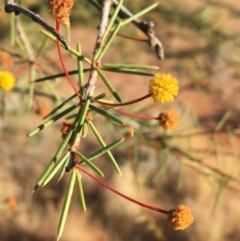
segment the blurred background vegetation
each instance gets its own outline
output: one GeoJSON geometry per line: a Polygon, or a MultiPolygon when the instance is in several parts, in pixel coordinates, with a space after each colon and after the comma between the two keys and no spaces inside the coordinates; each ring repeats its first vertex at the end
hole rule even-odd
{"type": "MultiPolygon", "coordinates": [[[[165,132],[158,127],[156,123],[127,120],[136,130],[134,138],[126,140],[125,144],[116,149],[114,153],[121,166],[123,177],[119,177],[103,158],[99,160],[99,165],[106,175],[105,181],[127,195],[166,209],[171,209],[182,203],[190,206],[195,216],[195,222],[188,230],[177,232],[168,227],[162,216],[146,211],[116,196],[84,177],[83,183],[88,210],[86,214],[80,210],[77,194],[73,198],[62,241],[89,240],[150,240],[202,241],[207,239],[212,241],[239,240],[240,234],[238,222],[240,217],[239,206],[240,180],[239,176],[240,124],[240,91],[240,53],[239,46],[240,2],[233,0],[187,0],[181,1],[159,1],[159,6],[151,12],[144,16],[144,20],[152,20],[155,24],[156,36],[161,39],[165,52],[165,59],[161,61],[157,60],[154,50],[145,44],[118,38],[116,40],[104,59],[106,63],[129,63],[158,65],[161,72],[176,76],[181,86],[179,95],[174,103],[157,106],[147,101],[141,105],[127,110],[155,115],[165,108],[173,108],[181,118],[180,126],[173,132],[165,132]]],[[[4,12],[4,5],[0,2],[0,70],[7,69],[13,72],[17,78],[17,85],[14,91],[7,95],[1,95],[1,120],[0,143],[1,162],[0,181],[0,239],[4,241],[47,240],[55,240],[56,231],[68,179],[67,177],[57,185],[53,182],[31,195],[31,190],[60,143],[60,122],[28,140],[25,134],[42,122],[35,104],[31,110],[27,109],[28,98],[26,92],[29,87],[29,65],[26,56],[16,42],[14,48],[10,43],[10,16],[4,12]],[[8,53],[7,62],[2,53],[8,53]]],[[[71,15],[71,46],[76,46],[77,41],[81,42],[84,55],[90,58],[95,42],[100,13],[86,0],[76,2],[71,15]]],[[[132,99],[133,93],[138,97],[147,92],[148,78],[114,74],[107,75],[124,100],[132,99]]],[[[73,93],[63,77],[49,83],[35,85],[36,90],[46,95],[37,97],[41,106],[52,108],[61,98],[73,93]]],[[[56,45],[48,41],[44,51],[36,60],[42,72],[38,77],[62,72],[59,61],[56,57],[56,45]]],[[[41,28],[26,17],[21,16],[22,24],[36,55],[45,38],[38,32],[41,28]]],[[[43,16],[54,26],[54,19],[50,14],[43,1],[31,0],[21,0],[22,4],[43,16]]],[[[123,4],[134,13],[155,2],[142,0],[134,1],[126,0],[123,4]]],[[[114,140],[115,126],[100,119],[99,126],[106,125],[106,130],[101,133],[106,140],[114,140]]],[[[130,25],[120,32],[126,35],[143,38],[143,34],[130,25]]],[[[76,69],[75,59],[64,53],[65,61],[69,70],[76,69]]],[[[90,138],[83,142],[85,150],[96,148],[94,140],[90,138]]],[[[106,90],[102,84],[98,82],[96,94],[106,90]]],[[[62,27],[62,33],[66,36],[66,31],[62,27]]]]}

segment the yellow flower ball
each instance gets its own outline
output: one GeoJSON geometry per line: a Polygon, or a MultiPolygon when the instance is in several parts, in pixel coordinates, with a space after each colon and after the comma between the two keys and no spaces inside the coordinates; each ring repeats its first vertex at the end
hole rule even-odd
{"type": "Polygon", "coordinates": [[[10,90],[14,87],[15,83],[15,78],[13,74],[7,71],[0,71],[0,89],[6,90],[6,91],[10,90]]]}
{"type": "Polygon", "coordinates": [[[179,86],[178,88],[178,83],[177,79],[173,77],[169,74],[155,74],[155,76],[151,79],[150,80],[148,92],[152,94],[152,97],[155,103],[166,103],[171,102],[174,100],[174,96],[177,96],[178,94],[179,86]]]}

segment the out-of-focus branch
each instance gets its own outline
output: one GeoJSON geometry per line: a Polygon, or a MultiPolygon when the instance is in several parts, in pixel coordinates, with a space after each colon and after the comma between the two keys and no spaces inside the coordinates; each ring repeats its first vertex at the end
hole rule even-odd
{"type": "Polygon", "coordinates": [[[15,25],[17,32],[19,38],[27,54],[29,62],[32,63],[36,62],[35,61],[35,57],[30,46],[30,43],[28,39],[25,34],[21,25],[20,19],[17,17],[15,17],[15,25]]]}
{"type": "MultiPolygon", "coordinates": [[[[151,47],[155,47],[156,54],[159,60],[160,58],[160,60],[164,59],[164,50],[163,46],[161,42],[155,35],[154,26],[155,24],[151,21],[142,21],[139,19],[134,19],[132,22],[135,26],[143,32],[148,38],[148,42],[151,47]]],[[[118,16],[123,19],[129,18],[130,17],[134,15],[124,6],[122,6],[119,12],[118,16]]],[[[116,0],[112,0],[113,6],[115,9],[118,4],[118,1],[116,0]]],[[[99,3],[101,3],[104,1],[102,0],[98,0],[99,3]]]]}

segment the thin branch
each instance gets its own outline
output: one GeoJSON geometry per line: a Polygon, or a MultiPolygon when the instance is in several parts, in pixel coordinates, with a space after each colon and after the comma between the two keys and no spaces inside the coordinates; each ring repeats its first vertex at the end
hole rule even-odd
{"type": "Polygon", "coordinates": [[[231,180],[239,184],[240,184],[240,179],[237,178],[222,171],[217,168],[214,167],[206,163],[205,163],[201,160],[192,156],[189,154],[185,152],[179,148],[175,146],[167,146],[176,153],[180,153],[179,154],[186,157],[190,160],[201,165],[214,173],[219,175],[221,177],[226,179],[227,180],[231,180]]]}
{"type": "Polygon", "coordinates": [[[15,19],[15,25],[17,32],[19,38],[23,46],[24,47],[28,57],[28,60],[32,63],[36,62],[35,61],[35,57],[31,48],[31,45],[28,39],[25,34],[23,29],[21,25],[20,19],[16,16],[15,19]]]}
{"type": "MultiPolygon", "coordinates": [[[[164,49],[162,44],[160,40],[155,35],[154,26],[155,24],[151,21],[142,21],[139,19],[134,19],[132,22],[135,26],[145,34],[148,38],[148,42],[151,47],[155,47],[156,54],[159,60],[160,58],[160,60],[164,59],[164,49]]],[[[121,6],[121,8],[118,15],[120,18],[125,19],[130,17],[134,15],[124,6],[121,6]]],[[[112,0],[113,3],[113,7],[116,8],[118,4],[118,1],[116,0],[112,0]]],[[[104,1],[102,0],[98,0],[98,2],[102,3],[104,1]]]]}
{"type": "MultiPolygon", "coordinates": [[[[94,55],[97,51],[100,46],[101,40],[106,28],[108,21],[109,14],[111,5],[112,4],[112,0],[103,0],[102,3],[102,11],[101,20],[100,24],[97,38],[95,46],[93,53],[93,57],[92,60],[94,60],[94,55]]],[[[93,66],[90,72],[89,79],[86,86],[86,92],[85,97],[89,95],[90,93],[92,96],[96,85],[97,77],[98,75],[96,70],[95,70],[93,66]]]]}
{"type": "Polygon", "coordinates": [[[56,31],[50,24],[40,17],[41,16],[25,8],[14,3],[14,0],[5,0],[5,12],[8,13],[14,13],[17,15],[22,14],[28,17],[40,25],[54,36],[62,43],[66,50],[70,49],[69,48],[69,46],[65,38],[56,31]]]}
{"type": "MultiPolygon", "coordinates": [[[[98,34],[93,52],[92,62],[94,61],[94,56],[100,46],[101,40],[107,26],[109,13],[110,11],[111,4],[111,0],[106,0],[104,1],[103,2],[102,9],[102,13],[100,25],[98,34]]],[[[94,91],[96,84],[98,74],[94,67],[94,63],[93,62],[91,68],[87,84],[86,85],[86,89],[84,97],[86,99],[90,96],[94,96],[94,91]]],[[[73,145],[74,148],[78,149],[81,139],[81,130],[82,126],[76,131],[79,131],[73,145]]],[[[84,111],[83,109],[80,109],[79,112],[84,111]]]]}
{"type": "MultiPolygon", "coordinates": [[[[52,100],[55,100],[56,98],[55,99],[54,95],[43,92],[42,91],[34,90],[34,94],[37,95],[42,96],[48,98],[52,100]]],[[[16,86],[16,87],[13,88],[13,91],[16,92],[24,94],[27,94],[28,92],[28,88],[20,88],[16,86]]],[[[64,100],[63,97],[62,99],[64,100]]]]}

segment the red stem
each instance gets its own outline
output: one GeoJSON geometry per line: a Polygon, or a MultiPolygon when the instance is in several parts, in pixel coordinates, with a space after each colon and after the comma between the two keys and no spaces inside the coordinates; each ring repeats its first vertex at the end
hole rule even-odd
{"type": "MultiPolygon", "coordinates": [[[[57,40],[57,48],[60,61],[63,69],[70,84],[77,95],[82,101],[82,98],[80,94],[76,88],[69,75],[64,63],[62,56],[60,44],[59,40],[57,40]]],[[[57,17],[56,19],[56,31],[59,32],[60,28],[60,21],[57,17]]]]}
{"type": "Polygon", "coordinates": [[[156,117],[149,116],[145,115],[132,113],[121,109],[117,109],[116,111],[127,116],[129,116],[141,119],[148,120],[156,120],[156,117]]]}
{"type": "Polygon", "coordinates": [[[21,75],[25,70],[25,68],[26,70],[29,65],[29,62],[26,62],[28,63],[23,63],[25,64],[21,65],[19,69],[14,72],[14,75],[17,76],[21,75]]]}
{"type": "Polygon", "coordinates": [[[151,206],[144,203],[140,202],[125,195],[121,193],[109,186],[108,185],[97,178],[78,165],[74,166],[79,169],[79,170],[83,172],[90,177],[99,184],[113,192],[118,195],[128,200],[145,208],[162,213],[168,215],[170,212],[166,210],[161,209],[157,207],[151,206]]]}
{"type": "Polygon", "coordinates": [[[36,106],[36,110],[39,111],[41,110],[41,107],[35,94],[33,94],[33,100],[36,106]]]}
{"type": "Polygon", "coordinates": [[[146,95],[137,99],[127,102],[123,103],[109,103],[97,100],[98,101],[94,101],[96,102],[103,105],[113,107],[121,106],[125,106],[133,104],[141,101],[148,98],[153,94],[151,93],[150,93],[146,95]]]}

